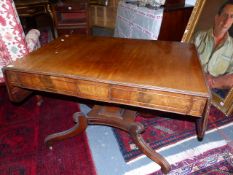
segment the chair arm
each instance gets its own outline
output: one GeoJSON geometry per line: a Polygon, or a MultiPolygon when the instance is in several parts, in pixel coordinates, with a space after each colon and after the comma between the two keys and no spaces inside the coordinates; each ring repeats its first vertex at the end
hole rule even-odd
{"type": "Polygon", "coordinates": [[[40,35],[40,31],[36,29],[31,29],[26,35],[25,40],[26,38],[27,47],[30,53],[31,52],[34,50],[38,49],[40,47],[40,43],[39,39],[40,35]]]}

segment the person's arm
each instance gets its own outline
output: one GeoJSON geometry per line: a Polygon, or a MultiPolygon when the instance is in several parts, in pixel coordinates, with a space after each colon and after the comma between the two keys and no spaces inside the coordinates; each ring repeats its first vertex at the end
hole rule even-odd
{"type": "Polygon", "coordinates": [[[228,74],[216,77],[210,76],[212,75],[207,74],[206,76],[207,78],[207,82],[210,88],[214,88],[225,89],[232,88],[233,86],[233,74],[228,74]]]}

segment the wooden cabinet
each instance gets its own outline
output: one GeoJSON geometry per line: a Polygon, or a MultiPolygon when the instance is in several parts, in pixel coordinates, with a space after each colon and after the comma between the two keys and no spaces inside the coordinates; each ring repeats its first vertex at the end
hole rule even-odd
{"type": "Polygon", "coordinates": [[[89,34],[89,27],[88,2],[85,0],[74,0],[70,1],[60,1],[53,5],[54,20],[57,33],[58,36],[66,34],[74,34],[72,33],[81,34],[89,34]]]}
{"type": "Polygon", "coordinates": [[[185,0],[165,0],[165,5],[164,3],[165,7],[177,5],[180,6],[181,5],[185,5],[185,0]]]}
{"type": "Polygon", "coordinates": [[[173,4],[175,5],[171,5],[165,6],[163,16],[162,22],[159,35],[158,38],[158,40],[172,41],[181,41],[183,35],[188,22],[188,21],[193,9],[193,6],[187,5],[173,4]]]}
{"type": "Polygon", "coordinates": [[[89,1],[90,17],[90,25],[93,26],[103,27],[105,28],[114,29],[115,27],[116,18],[118,3],[121,0],[116,0],[96,1],[97,2],[107,2],[107,5],[103,5],[96,3],[94,3],[95,0],[91,0],[89,1]]]}
{"type": "Polygon", "coordinates": [[[51,5],[49,1],[50,0],[36,0],[32,1],[24,0],[14,0],[18,14],[20,18],[21,22],[25,32],[26,34],[30,29],[34,28],[38,28],[40,24],[39,23],[37,20],[40,16],[45,15],[45,16],[48,20],[51,31],[53,35],[53,37],[55,37],[54,24],[53,19],[53,15],[51,11],[51,5]]]}

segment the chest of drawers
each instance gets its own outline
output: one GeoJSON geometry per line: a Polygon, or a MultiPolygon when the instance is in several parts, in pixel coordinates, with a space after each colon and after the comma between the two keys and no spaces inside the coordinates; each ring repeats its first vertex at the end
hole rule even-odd
{"type": "Polygon", "coordinates": [[[48,22],[50,28],[53,35],[53,37],[55,37],[54,24],[53,19],[53,15],[51,9],[51,4],[49,0],[36,0],[32,1],[24,0],[14,0],[18,14],[19,16],[25,32],[26,33],[31,29],[40,27],[40,25],[37,20],[39,17],[44,15],[48,20],[49,24],[48,22]]]}
{"type": "Polygon", "coordinates": [[[89,34],[89,22],[88,17],[89,19],[88,6],[88,2],[84,0],[79,0],[73,1],[75,0],[72,1],[60,2],[53,5],[53,7],[55,26],[56,27],[58,36],[60,36],[66,34],[75,34],[73,33],[80,34],[89,34]]]}

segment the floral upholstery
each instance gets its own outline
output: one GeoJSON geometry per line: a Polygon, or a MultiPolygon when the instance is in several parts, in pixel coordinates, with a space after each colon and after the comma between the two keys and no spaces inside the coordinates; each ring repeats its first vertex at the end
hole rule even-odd
{"type": "Polygon", "coordinates": [[[35,50],[40,47],[40,45],[39,38],[40,34],[39,30],[35,29],[31,29],[27,34],[26,37],[26,41],[27,47],[29,52],[33,52],[31,51],[35,50]]]}
{"type": "MultiPolygon", "coordinates": [[[[38,40],[40,33],[38,30],[34,29],[31,31],[29,31],[29,34],[26,38],[24,32],[17,13],[13,0],[0,0],[0,69],[4,66],[21,57],[27,54],[34,49],[38,47],[39,47],[38,40]]],[[[0,83],[4,81],[2,71],[0,71],[0,83]]]]}

